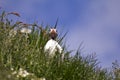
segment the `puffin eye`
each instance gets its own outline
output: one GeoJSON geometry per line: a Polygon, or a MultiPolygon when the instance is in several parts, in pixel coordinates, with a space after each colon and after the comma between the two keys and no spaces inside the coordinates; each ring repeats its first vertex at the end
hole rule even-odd
{"type": "Polygon", "coordinates": [[[49,32],[52,32],[52,29],[50,29],[49,32]]]}

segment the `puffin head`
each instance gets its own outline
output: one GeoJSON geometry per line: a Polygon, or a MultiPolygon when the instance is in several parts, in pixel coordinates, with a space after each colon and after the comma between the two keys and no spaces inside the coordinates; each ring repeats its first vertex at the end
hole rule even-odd
{"type": "Polygon", "coordinates": [[[51,28],[49,33],[51,38],[54,40],[57,36],[58,34],[57,35],[57,30],[55,28],[51,28]]]}

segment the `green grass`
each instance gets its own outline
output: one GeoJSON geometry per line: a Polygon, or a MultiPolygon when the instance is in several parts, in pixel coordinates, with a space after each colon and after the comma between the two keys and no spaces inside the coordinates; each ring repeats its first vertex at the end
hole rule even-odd
{"type": "MultiPolygon", "coordinates": [[[[48,58],[48,56],[44,53],[43,48],[44,50],[44,46],[49,39],[49,35],[48,34],[50,26],[47,26],[39,25],[35,23],[31,24],[32,28],[32,33],[28,34],[26,34],[20,33],[19,29],[16,35],[12,34],[12,37],[10,34],[11,30],[15,29],[16,28],[20,29],[19,28],[20,23],[17,21],[9,20],[8,17],[9,15],[3,11],[0,15],[0,59],[0,80],[42,80],[42,78],[45,78],[47,80],[120,80],[119,67],[117,66],[116,68],[115,64],[113,64],[114,66],[113,70],[109,72],[105,69],[101,68],[98,66],[98,62],[94,55],[89,55],[85,57],[81,56],[81,54],[79,50],[77,51],[76,52],[74,56],[70,57],[70,55],[71,51],[67,51],[65,46],[63,46],[64,51],[62,52],[66,55],[65,56],[64,60],[61,60],[61,55],[57,52],[56,51],[56,56],[53,58],[48,58]],[[21,68],[27,71],[27,72],[31,74],[25,77],[19,76],[18,77],[19,72],[21,68]],[[117,68],[118,73],[113,72],[117,68]],[[15,72],[17,72],[16,74],[12,74],[15,72]]],[[[65,36],[60,36],[62,37],[58,37],[57,39],[61,45],[62,44],[65,45],[63,41],[63,40],[65,36]]],[[[16,17],[20,17],[14,14],[12,14],[10,15],[15,15],[16,17]]]]}

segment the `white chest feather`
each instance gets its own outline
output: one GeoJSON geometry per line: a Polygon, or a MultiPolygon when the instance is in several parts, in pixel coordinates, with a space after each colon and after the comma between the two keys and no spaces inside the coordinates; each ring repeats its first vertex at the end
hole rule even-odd
{"type": "Polygon", "coordinates": [[[56,51],[58,50],[59,53],[63,52],[62,51],[62,50],[61,46],[57,43],[59,42],[54,41],[56,40],[50,39],[46,44],[44,48],[44,51],[48,53],[50,56],[54,56],[56,51]]]}

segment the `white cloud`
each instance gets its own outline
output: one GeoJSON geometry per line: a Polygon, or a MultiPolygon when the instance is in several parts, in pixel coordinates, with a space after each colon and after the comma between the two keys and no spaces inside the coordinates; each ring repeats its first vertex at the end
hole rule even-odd
{"type": "Polygon", "coordinates": [[[110,62],[116,60],[120,60],[119,58],[119,54],[120,50],[118,44],[118,37],[120,37],[120,22],[119,24],[120,18],[120,4],[119,6],[120,0],[104,0],[100,1],[96,0],[98,1],[90,1],[92,2],[88,5],[85,6],[87,6],[84,11],[84,14],[81,15],[83,16],[82,20],[80,16],[79,20],[76,23],[76,24],[71,25],[74,26],[71,30],[69,35],[68,44],[71,44],[71,49],[76,49],[74,48],[78,47],[80,42],[84,41],[84,42],[83,46],[85,47],[83,51],[85,51],[84,54],[89,54],[93,52],[96,52],[98,57],[99,57],[100,61],[103,62],[102,65],[109,67],[109,65],[112,63],[110,62]],[[81,21],[83,22],[81,23],[80,21],[81,21]]]}
{"type": "Polygon", "coordinates": [[[92,1],[84,11],[85,11],[84,16],[83,14],[84,18],[83,16],[84,24],[83,22],[81,26],[81,23],[79,21],[75,24],[71,26],[75,26],[74,27],[71,31],[70,35],[70,39],[69,42],[73,41],[71,46],[72,48],[76,48],[76,46],[78,46],[81,41],[84,41],[85,49],[86,50],[91,52],[93,51],[94,53],[94,51],[98,53],[99,54],[105,53],[105,52],[109,50],[113,51],[111,50],[116,50],[118,46],[117,45],[116,40],[118,36],[116,36],[120,34],[120,22],[119,24],[120,18],[120,11],[119,7],[120,7],[119,3],[120,1],[118,0],[115,1],[111,0],[107,1],[107,0],[105,1],[92,1]]]}

